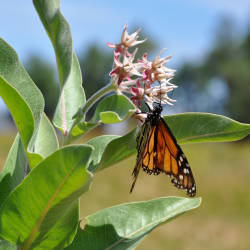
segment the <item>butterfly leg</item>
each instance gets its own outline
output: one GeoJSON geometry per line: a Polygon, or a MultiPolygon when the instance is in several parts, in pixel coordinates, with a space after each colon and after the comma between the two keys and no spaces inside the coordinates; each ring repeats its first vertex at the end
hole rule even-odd
{"type": "Polygon", "coordinates": [[[140,159],[137,164],[132,173],[132,174],[134,177],[134,178],[130,191],[131,194],[133,190],[138,176],[139,174],[140,169],[142,164],[142,159],[140,159]]]}

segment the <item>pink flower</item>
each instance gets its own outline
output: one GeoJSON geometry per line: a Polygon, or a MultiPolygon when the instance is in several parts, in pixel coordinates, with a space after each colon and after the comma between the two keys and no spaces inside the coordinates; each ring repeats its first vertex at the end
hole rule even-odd
{"type": "Polygon", "coordinates": [[[117,85],[119,86],[124,79],[129,80],[131,80],[131,76],[141,76],[141,74],[138,70],[139,66],[140,67],[142,66],[138,63],[133,63],[134,58],[137,50],[136,50],[129,56],[124,56],[123,58],[123,62],[120,62],[118,57],[116,56],[114,56],[114,65],[113,69],[110,73],[109,75],[113,77],[114,76],[118,76],[118,78],[117,85]]]}
{"type": "Polygon", "coordinates": [[[130,98],[135,105],[139,107],[141,106],[141,100],[145,99],[144,98],[144,88],[141,88],[140,81],[140,79],[137,79],[136,83],[136,87],[130,87],[130,92],[133,96],[130,98]]]}
{"type": "Polygon", "coordinates": [[[144,100],[152,110],[153,106],[153,103],[161,103],[166,104],[173,105],[172,103],[176,101],[168,97],[167,93],[171,91],[175,88],[178,87],[173,85],[167,86],[165,83],[160,85],[155,86],[151,85],[150,87],[146,88],[142,88],[140,84],[140,79],[137,79],[136,85],[138,85],[136,87],[132,86],[131,88],[130,86],[130,94],[132,94],[132,97],[130,98],[136,106],[140,107],[141,105],[141,101],[144,100]]]}
{"type": "Polygon", "coordinates": [[[128,34],[127,29],[128,24],[125,24],[123,30],[121,37],[121,42],[117,44],[112,44],[108,42],[107,41],[107,45],[111,48],[115,48],[114,54],[116,57],[120,55],[120,54],[130,56],[130,54],[127,49],[129,47],[133,47],[144,42],[146,39],[139,41],[136,40],[140,37],[139,36],[140,29],[130,35],[128,34]]]}
{"type": "Polygon", "coordinates": [[[149,89],[148,89],[146,94],[150,97],[150,101],[152,105],[155,101],[156,103],[160,103],[172,105],[174,104],[172,103],[177,101],[168,97],[167,93],[171,91],[175,88],[177,88],[178,87],[174,85],[170,85],[170,86],[165,83],[162,84],[157,86],[153,86],[149,89]]]}
{"type": "Polygon", "coordinates": [[[124,27],[121,38],[121,42],[117,44],[112,44],[108,43],[108,47],[114,48],[114,65],[110,75],[115,88],[118,93],[128,93],[132,96],[130,98],[137,108],[141,107],[141,100],[148,104],[151,109],[153,108],[153,103],[162,103],[172,105],[176,101],[168,97],[168,93],[177,87],[169,81],[174,77],[175,70],[166,67],[166,64],[171,57],[172,56],[161,57],[161,52],[152,62],[148,60],[146,52],[143,56],[136,64],[134,60],[137,50],[136,48],[132,54],[128,51],[128,47],[132,47],[144,42],[146,40],[137,41],[140,30],[138,30],[130,35],[127,33],[127,23],[124,27]],[[155,84],[156,81],[158,85],[155,84]]]}
{"type": "Polygon", "coordinates": [[[143,65],[141,69],[143,76],[143,80],[149,85],[156,81],[160,82],[161,83],[168,83],[169,85],[173,85],[166,79],[173,78],[175,70],[170,69],[165,66],[166,62],[172,57],[170,56],[162,58],[160,57],[160,53],[153,61],[153,62],[148,61],[147,56],[147,54],[144,54],[142,58],[142,60],[138,60],[138,62],[139,62],[143,65]]]}

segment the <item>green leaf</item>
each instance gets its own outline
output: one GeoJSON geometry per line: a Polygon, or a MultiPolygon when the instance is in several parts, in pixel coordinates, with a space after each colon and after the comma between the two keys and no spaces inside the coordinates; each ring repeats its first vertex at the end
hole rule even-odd
{"type": "Polygon", "coordinates": [[[34,151],[40,155],[44,158],[45,158],[54,152],[59,148],[59,146],[55,130],[51,123],[45,114],[44,112],[43,114],[39,128],[35,144],[35,149],[34,151]]]}
{"type": "MultiPolygon", "coordinates": [[[[65,225],[64,229],[58,230],[57,239],[55,243],[56,232],[52,230],[56,223],[77,205],[78,199],[82,193],[88,190],[92,176],[86,169],[88,166],[90,156],[92,152],[92,147],[87,145],[75,145],[62,148],[51,155],[39,164],[9,196],[0,209],[0,236],[16,244],[21,245],[22,249],[39,248],[40,244],[65,245],[65,240],[67,236],[72,238],[72,224],[65,225]],[[50,238],[50,232],[52,232],[52,236],[50,238]],[[64,231],[64,235],[60,234],[64,231]]],[[[72,223],[77,221],[72,217],[72,223]]],[[[60,222],[65,224],[64,219],[60,222]]]]}
{"type": "Polygon", "coordinates": [[[113,140],[107,145],[100,161],[99,166],[97,170],[102,170],[119,162],[127,158],[136,153],[136,141],[137,131],[135,128],[134,130],[124,136],[122,136],[113,140]]]}
{"type": "Polygon", "coordinates": [[[69,133],[73,124],[75,119],[74,116],[81,106],[83,106],[86,101],[85,98],[85,94],[82,85],[81,73],[80,68],[77,57],[73,54],[73,61],[72,70],[66,82],[63,87],[56,110],[53,121],[56,127],[58,128],[65,134],[69,133]]]}
{"type": "Polygon", "coordinates": [[[166,116],[165,115],[164,119],[167,123],[180,144],[192,143],[201,142],[219,142],[240,140],[246,136],[250,133],[250,125],[238,122],[232,119],[220,115],[205,113],[184,113],[182,114],[166,116]]]}
{"type": "MultiPolygon", "coordinates": [[[[183,114],[165,116],[164,119],[170,128],[172,132],[178,141],[179,144],[202,142],[213,142],[232,141],[241,139],[250,133],[250,125],[237,122],[229,118],[220,115],[201,113],[185,113],[183,114]]],[[[114,136],[97,137],[94,139],[94,143],[89,143],[94,146],[97,157],[90,166],[90,171],[99,171],[111,166],[131,156],[136,153],[136,142],[137,130],[133,130],[133,131],[124,136],[120,136],[112,137],[114,136]],[[103,139],[104,138],[109,143],[103,143],[103,139]]]]}
{"type": "Polygon", "coordinates": [[[96,137],[88,141],[87,144],[92,145],[94,149],[92,156],[92,161],[88,169],[89,170],[92,172],[94,172],[98,166],[98,165],[100,162],[103,154],[108,144],[114,140],[114,139],[119,138],[119,136],[113,135],[105,135],[97,137],[96,137]]]}
{"type": "Polygon", "coordinates": [[[168,197],[164,198],[160,198],[145,202],[139,202],[124,204],[104,209],[86,218],[86,223],[83,229],[78,228],[78,232],[72,244],[66,250],[94,249],[96,250],[107,249],[133,249],[154,229],[183,213],[195,208],[199,206],[201,202],[200,198],[193,199],[173,197],[168,197]]]}
{"type": "Polygon", "coordinates": [[[126,96],[122,95],[113,95],[107,97],[100,101],[96,109],[95,113],[93,117],[90,121],[89,123],[100,123],[100,122],[108,124],[113,123],[119,123],[125,120],[133,114],[134,114],[135,110],[135,106],[133,104],[126,96]]]}
{"type": "Polygon", "coordinates": [[[124,136],[107,135],[96,137],[86,143],[94,146],[94,151],[92,157],[92,161],[89,167],[90,172],[98,171],[102,170],[115,164],[123,160],[136,153],[136,140],[137,130],[135,129],[124,136]]]}
{"type": "Polygon", "coordinates": [[[83,121],[84,122],[80,122],[75,126],[74,126],[73,130],[71,132],[71,136],[70,141],[73,140],[74,140],[82,136],[86,133],[90,131],[90,130],[94,128],[99,124],[93,124],[83,121]]]}
{"type": "Polygon", "coordinates": [[[60,83],[62,90],[53,120],[54,124],[65,134],[69,132],[74,121],[73,116],[85,102],[85,95],[82,84],[81,72],[77,57],[73,52],[72,40],[70,26],[60,11],[60,0],[33,0],[33,3],[52,43],[55,51],[60,83]]]}
{"type": "Polygon", "coordinates": [[[122,95],[113,95],[105,98],[99,102],[95,111],[93,118],[88,122],[83,121],[79,123],[75,126],[74,127],[71,133],[71,140],[78,138],[86,133],[98,125],[102,123],[107,124],[115,123],[119,123],[124,121],[130,117],[135,111],[135,107],[133,104],[126,96],[122,95]]]}
{"type": "Polygon", "coordinates": [[[25,173],[26,159],[26,155],[19,134],[16,137],[14,142],[10,150],[2,172],[0,174],[0,206],[1,206],[7,197],[14,188],[19,184],[20,184],[24,177],[25,173]]]}
{"type": "Polygon", "coordinates": [[[54,128],[49,120],[46,116],[45,113],[43,113],[39,128],[36,139],[34,147],[34,152],[32,155],[32,157],[29,162],[30,163],[30,167],[31,169],[36,166],[45,158],[52,153],[58,149],[59,145],[56,134],[54,128]]]}
{"type": "Polygon", "coordinates": [[[0,39],[0,94],[10,111],[18,129],[24,146],[29,153],[29,162],[31,162],[33,156],[36,157],[32,152],[40,122],[42,113],[44,108],[44,101],[42,95],[40,91],[33,82],[23,67],[20,63],[17,55],[15,52],[4,40],[0,39]]]}
{"type": "Polygon", "coordinates": [[[28,105],[18,91],[0,75],[0,93],[5,103],[8,107],[19,131],[23,142],[26,148],[27,148],[30,140],[32,136],[34,129],[34,121],[31,110],[30,110],[28,105]]]}
{"type": "Polygon", "coordinates": [[[77,226],[79,222],[79,206],[77,203],[70,211],[66,213],[67,214],[60,219],[59,219],[57,223],[47,232],[47,236],[41,236],[44,237],[49,237],[49,240],[43,240],[39,238],[36,239],[36,242],[40,241],[38,247],[35,247],[35,249],[63,249],[67,246],[71,244],[77,232],[77,226]]]}

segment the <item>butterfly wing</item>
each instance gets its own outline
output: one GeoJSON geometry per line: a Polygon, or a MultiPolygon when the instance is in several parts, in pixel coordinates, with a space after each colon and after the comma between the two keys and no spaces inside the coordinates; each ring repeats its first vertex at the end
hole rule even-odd
{"type": "MultiPolygon", "coordinates": [[[[167,124],[165,122],[162,118],[160,118],[157,127],[156,135],[157,137],[155,149],[156,155],[155,163],[154,168],[159,169],[171,177],[173,184],[178,188],[186,190],[189,196],[195,196],[196,192],[196,187],[194,178],[190,167],[186,157],[167,124]]],[[[159,172],[159,170],[156,171],[159,172]]]]}
{"type": "Polygon", "coordinates": [[[152,122],[150,119],[145,122],[142,127],[138,135],[137,140],[137,149],[138,151],[136,165],[133,171],[134,180],[131,188],[130,192],[132,192],[134,187],[141,167],[143,168],[143,170],[149,174],[157,175],[163,172],[170,176],[172,182],[177,188],[186,190],[189,196],[195,196],[196,192],[196,187],[194,178],[191,169],[185,156],[181,148],[178,144],[175,138],[170,129],[163,119],[159,116],[157,119],[152,122]]]}
{"type": "Polygon", "coordinates": [[[137,142],[137,156],[136,165],[134,169],[132,174],[134,178],[130,191],[130,193],[132,192],[136,182],[140,169],[143,165],[143,155],[146,153],[144,153],[148,146],[147,146],[149,141],[153,134],[153,131],[152,131],[150,122],[145,122],[142,126],[139,132],[136,140],[137,142]]]}

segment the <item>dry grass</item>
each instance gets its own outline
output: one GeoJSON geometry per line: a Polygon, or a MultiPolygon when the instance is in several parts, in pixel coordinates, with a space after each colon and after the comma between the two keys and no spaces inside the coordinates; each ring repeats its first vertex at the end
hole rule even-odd
{"type": "MultiPolygon", "coordinates": [[[[138,249],[145,250],[150,250],[154,249],[161,250],[169,249],[174,250],[204,250],[236,250],[234,249],[246,250],[250,249],[250,201],[249,197],[250,177],[250,144],[244,143],[220,143],[216,144],[197,144],[184,146],[183,148],[192,168],[197,183],[198,195],[203,199],[201,207],[181,216],[167,224],[156,229],[142,242],[138,249]]],[[[106,207],[132,201],[147,200],[153,199],[157,197],[174,195],[181,196],[185,196],[184,192],[178,190],[172,186],[168,177],[164,175],[158,176],[149,176],[141,172],[134,191],[132,195],[128,194],[132,180],[131,174],[135,161],[134,157],[95,175],[90,191],[81,198],[81,218],[106,207]]],[[[0,168],[3,163],[12,142],[14,138],[13,135],[0,135],[0,168]]]]}
{"type": "MultiPolygon", "coordinates": [[[[248,162],[250,158],[250,144],[234,143],[219,143],[217,144],[202,144],[188,145],[183,147],[192,167],[196,179],[198,192],[197,196],[201,196],[203,200],[202,204],[199,208],[179,217],[167,224],[158,228],[149,235],[141,244],[137,249],[146,250],[156,249],[189,250],[193,249],[219,250],[250,249],[250,240],[248,236],[250,235],[250,200],[248,195],[250,179],[250,166],[248,162]]],[[[135,161],[134,157],[102,172],[97,174],[94,179],[90,192],[83,196],[81,200],[81,214],[82,218],[87,215],[106,207],[122,203],[141,200],[149,200],[157,197],[174,195],[181,196],[185,196],[184,192],[177,190],[171,184],[168,177],[164,175],[158,176],[149,176],[141,172],[134,191],[132,195],[129,194],[129,189],[131,184],[132,178],[131,174],[135,161]]]]}

